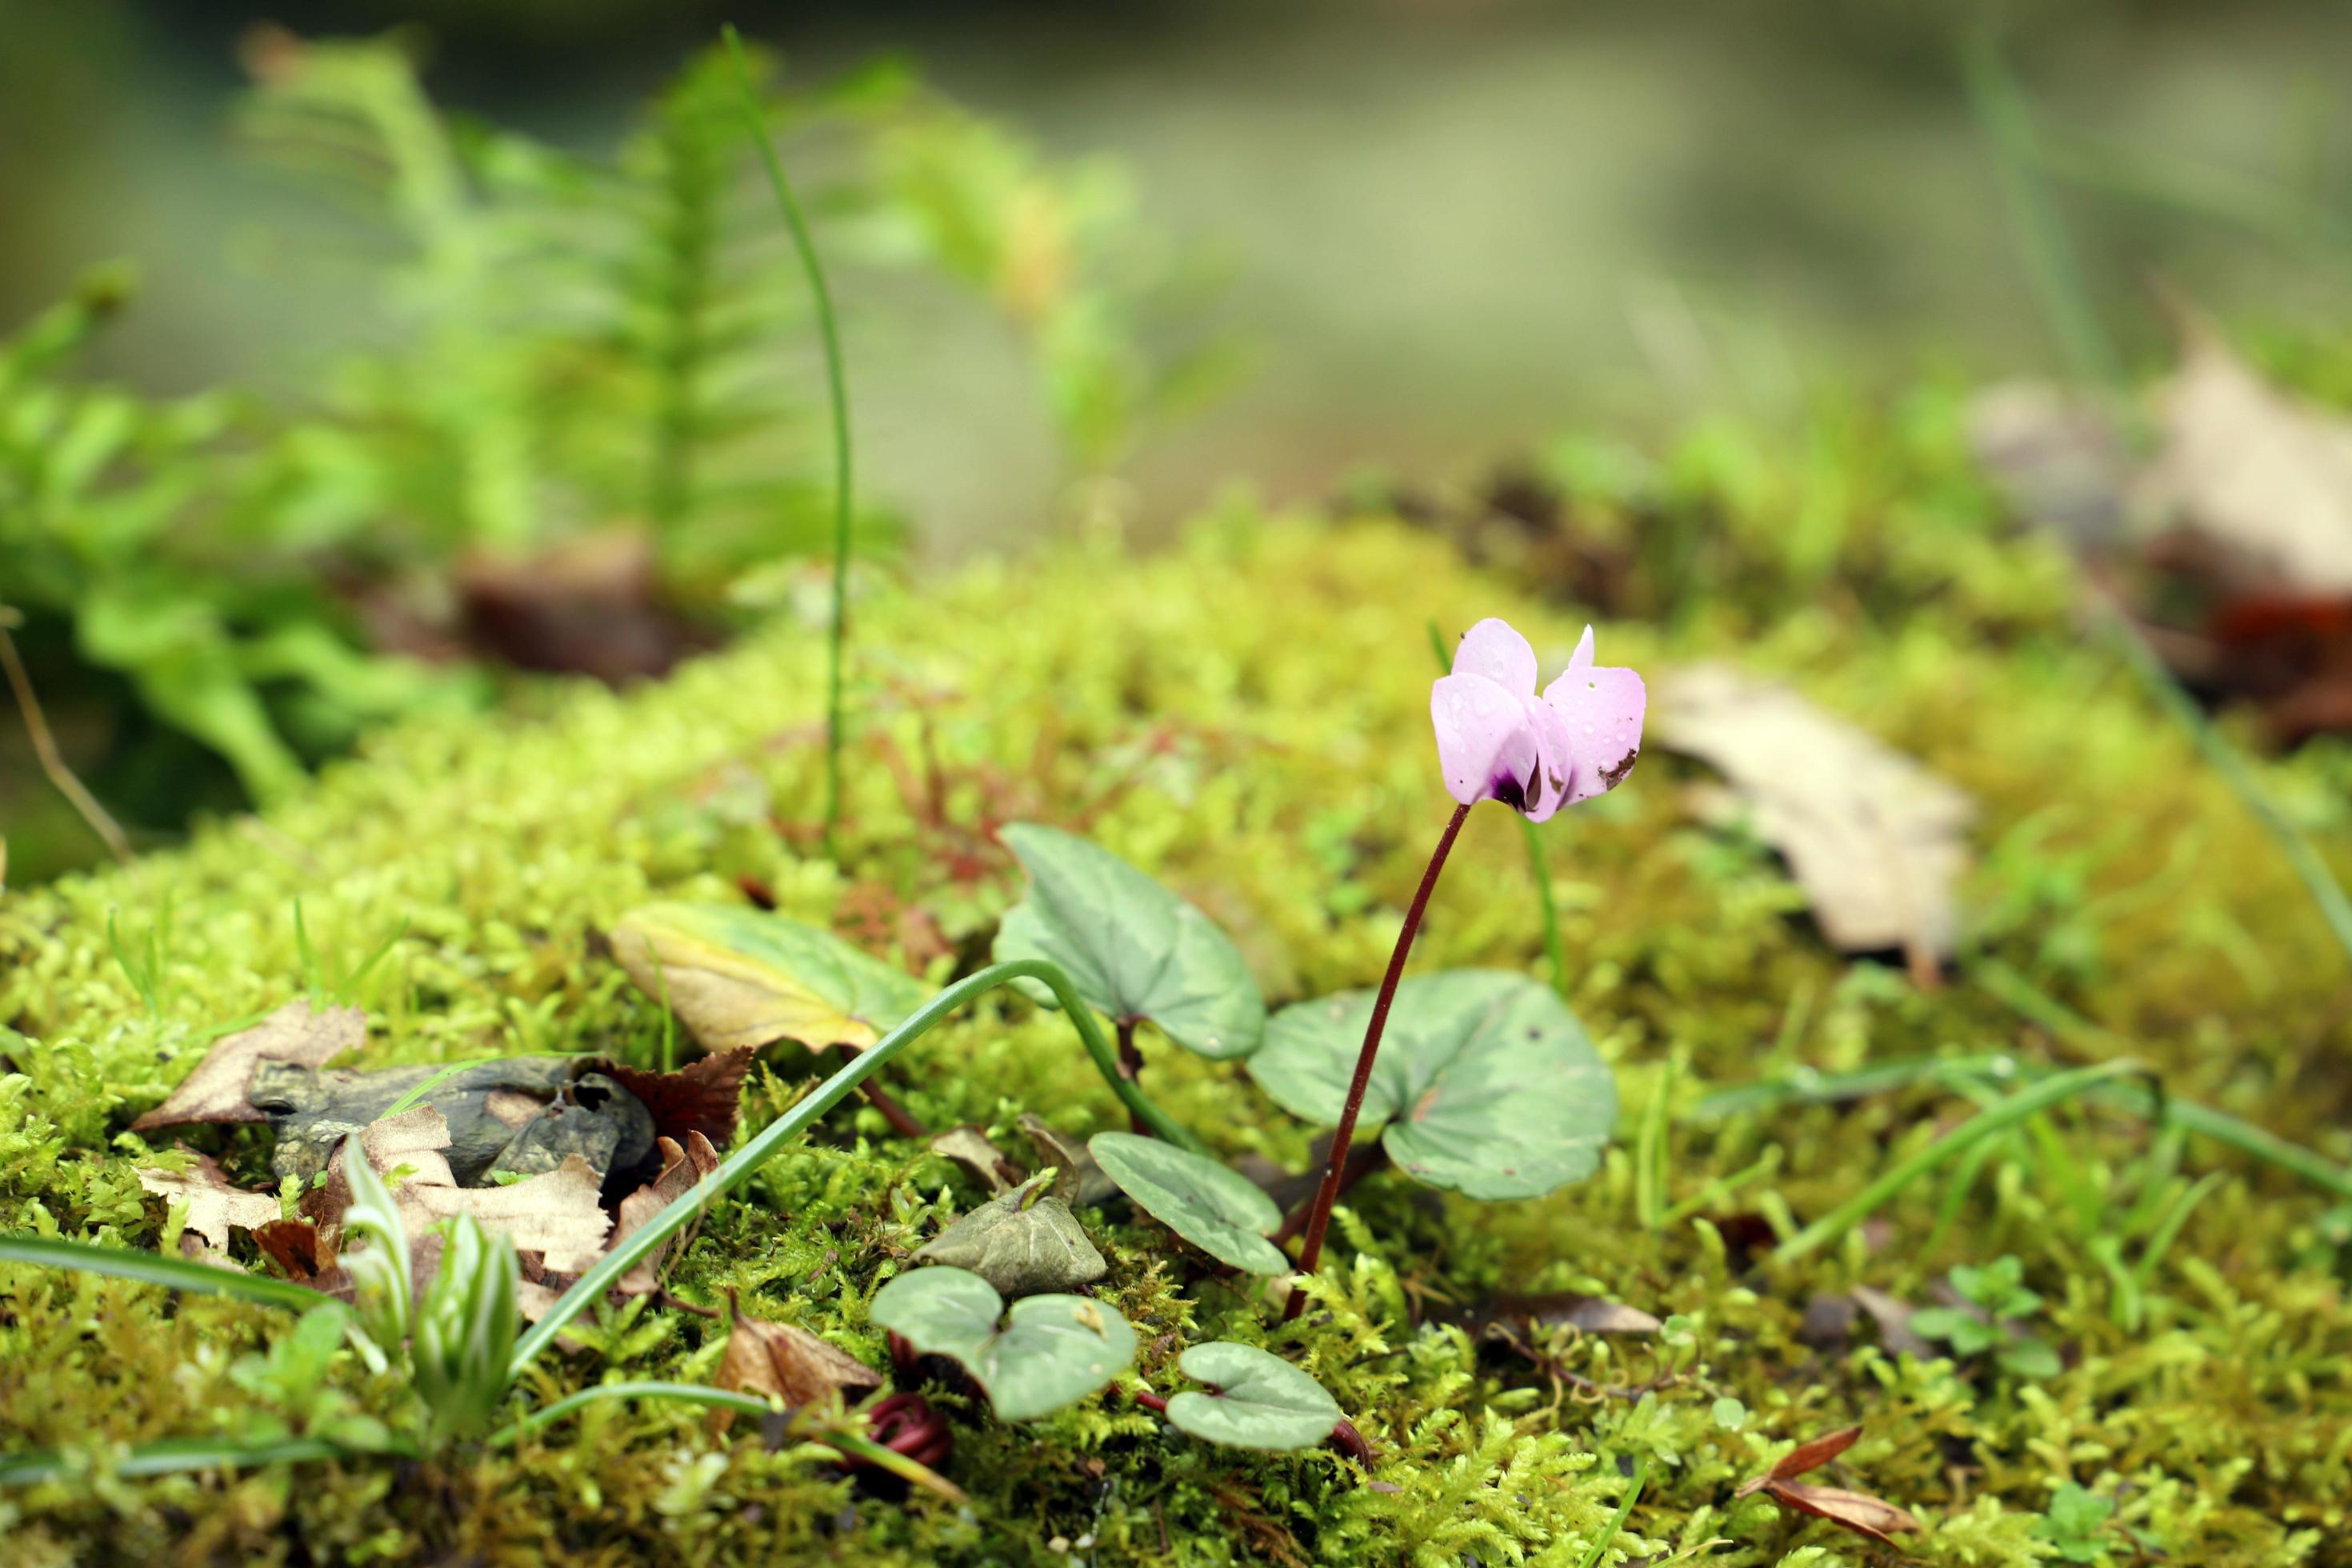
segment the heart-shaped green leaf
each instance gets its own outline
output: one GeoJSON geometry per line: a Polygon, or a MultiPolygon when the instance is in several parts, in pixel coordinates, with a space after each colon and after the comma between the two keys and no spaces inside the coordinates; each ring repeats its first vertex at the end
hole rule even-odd
{"type": "MultiPolygon", "coordinates": [[[[1266,1022],[1263,997],[1239,951],[1205,915],[1123,860],[1081,838],[1047,827],[1015,824],[1000,835],[1031,875],[1030,897],[1006,913],[993,946],[997,961],[1045,957],[1061,965],[1088,1005],[1118,1021],[1150,1020],[1172,1040],[1200,1055],[1220,1060],[1245,1057],[1257,1048],[1266,1022]]],[[[1051,999],[1042,987],[1024,986],[1041,1001],[1051,999]]]]}
{"type": "Polygon", "coordinates": [[[1093,1282],[1107,1273],[1107,1265],[1063,1200],[1045,1191],[1055,1173],[1042,1172],[962,1216],[915,1254],[917,1258],[971,1270],[1005,1296],[1024,1296],[1041,1291],[1066,1289],[1093,1282]]]}
{"type": "Polygon", "coordinates": [[[1234,1268],[1262,1275],[1283,1274],[1292,1267],[1287,1257],[1266,1237],[1283,1220],[1279,1208],[1255,1184],[1219,1163],[1161,1141],[1112,1131],[1093,1136],[1087,1147],[1102,1169],[1134,1203],[1191,1244],[1234,1268]]]}
{"type": "Polygon", "coordinates": [[[727,904],[670,902],[640,908],[621,920],[611,931],[612,950],[640,989],[671,1006],[704,1047],[714,1052],[792,1038],[817,1050],[837,1045],[861,1050],[923,1005],[930,994],[921,982],[823,930],[775,914],[727,904]]]}
{"type": "Polygon", "coordinates": [[[1003,1300],[984,1279],[959,1268],[934,1266],[893,1278],[875,1294],[868,1312],[871,1322],[903,1336],[920,1352],[947,1355],[966,1368],[988,1393],[998,1417],[1010,1421],[1031,1419],[1069,1405],[1107,1384],[1131,1363],[1137,1347],[1134,1330],[1116,1309],[1087,1298],[1062,1294],[1034,1296],[1016,1302],[1000,1323],[1003,1300]]]}
{"type": "Polygon", "coordinates": [[[1181,1354],[1179,1364],[1183,1374],[1212,1386],[1213,1392],[1186,1391],[1169,1398],[1166,1414],[1171,1423],[1196,1437],[1228,1446],[1264,1449],[1294,1449],[1311,1447],[1331,1435],[1342,1414],[1333,1398],[1316,1380],[1289,1363],[1263,1350],[1226,1341],[1192,1346],[1181,1354]]]}
{"type": "MultiPolygon", "coordinates": [[[[1361,1111],[1364,1123],[1386,1122],[1383,1145],[1399,1166],[1423,1183],[1487,1201],[1538,1196],[1591,1173],[1615,1123],[1614,1079],[1574,1016],[1551,989],[1517,974],[1486,971],[1453,971],[1408,979],[1399,985],[1361,1111]]],[[[1276,1100],[1302,1119],[1329,1126],[1339,1120],[1376,993],[1365,989],[1286,1007],[1270,1021],[1265,1047],[1249,1063],[1249,1071],[1276,1100]]]]}

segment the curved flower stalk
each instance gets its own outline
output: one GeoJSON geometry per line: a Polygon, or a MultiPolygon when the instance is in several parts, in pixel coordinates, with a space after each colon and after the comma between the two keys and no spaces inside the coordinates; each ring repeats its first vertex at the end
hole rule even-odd
{"type": "MultiPolygon", "coordinates": [[[[1588,625],[1563,673],[1538,694],[1537,657],[1524,637],[1500,619],[1487,618],[1462,637],[1450,673],[1432,683],[1431,710],[1442,772],[1456,806],[1424,871],[1382,979],[1305,1230],[1298,1271],[1302,1277],[1315,1272],[1387,1019],[1415,935],[1444,865],[1472,806],[1483,800],[1500,800],[1531,823],[1546,822],[1560,809],[1612,790],[1629,774],[1639,752],[1647,695],[1641,676],[1629,668],[1596,666],[1593,631],[1588,625]]],[[[1285,1311],[1286,1321],[1299,1315],[1306,1294],[1294,1287],[1285,1311]]]]}

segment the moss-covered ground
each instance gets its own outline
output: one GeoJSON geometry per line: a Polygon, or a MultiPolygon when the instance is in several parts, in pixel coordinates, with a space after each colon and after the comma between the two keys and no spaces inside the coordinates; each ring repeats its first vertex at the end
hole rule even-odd
{"type": "MultiPolygon", "coordinates": [[[[2200,1138],[2177,1146],[2115,1106],[2061,1108],[1966,1169],[1939,1171],[1810,1258],[1774,1264],[1769,1232],[1813,1219],[1970,1112],[1966,1094],[1920,1084],[1838,1103],[1692,1115],[1707,1093],[1795,1070],[2004,1049],[2029,1065],[2130,1052],[2187,1096],[2345,1160],[2352,1011],[2347,961],[2258,823],[2074,614],[2069,566],[2007,519],[1961,460],[1952,398],[1824,416],[1807,442],[1704,433],[1638,485],[1570,504],[1570,522],[1633,563],[1601,622],[1604,658],[1653,672],[1703,656],[1773,672],[1966,787],[1981,804],[1962,959],[1938,988],[1830,951],[1767,847],[1696,823],[1679,787],[1697,771],[1654,748],[1626,786],[1548,827],[1576,1006],[1618,1070],[1621,1143],[1596,1177],[1541,1201],[1482,1207],[1378,1176],[1351,1191],[1305,1329],[1192,1269],[1156,1228],[1097,1214],[1113,1299],[1142,1332],[1141,1373],[1166,1387],[1185,1344],[1218,1335],[1276,1344],[1322,1379],[1378,1451],[1368,1475],[1329,1451],[1258,1458],[1191,1443],[1118,1397],[1009,1430],[948,1393],[966,1507],[895,1498],[675,1407],[609,1405],[504,1451],[131,1481],[108,1473],[115,1446],[163,1436],[299,1429],[329,1401],[394,1415],[402,1391],[343,1358],[323,1387],[272,1373],[284,1314],[112,1280],[0,1268],[0,1438],[87,1450],[88,1476],[0,1495],[0,1558],[68,1561],[1583,1563],[1642,1464],[1648,1479],[1604,1563],[2027,1564],[2062,1550],[2045,1510],[2063,1482],[2116,1501],[2105,1560],[2207,1565],[2352,1563],[2352,1335],[2341,1199],[2200,1138]],[[1799,1334],[1813,1298],[1864,1284],[1923,1304],[1948,1268],[2014,1255],[2046,1304],[2030,1326],[2063,1357],[2053,1375],[1888,1353],[1865,1319],[1845,1341],[1799,1334]],[[1798,1440],[1859,1421],[1865,1435],[1822,1479],[1906,1505],[1927,1527],[1891,1550],[1732,1492],[1798,1440]],[[1586,1291],[1682,1320],[1667,1336],[1555,1338],[1539,1362],[1484,1343],[1458,1320],[1498,1289],[1586,1291]],[[2218,1173],[2166,1247],[2147,1218],[2204,1173],[2218,1173]],[[2060,1030],[2019,1012],[2019,984],[2096,1027],[2060,1030]],[[1650,1121],[1664,1190],[1647,1195],[1631,1149],[1650,1121]]],[[[1376,979],[1446,806],[1427,730],[1428,624],[1508,616],[1557,663],[1587,616],[1536,538],[1485,536],[1475,566],[1441,537],[1382,519],[1276,519],[1237,502],[1156,554],[1078,546],[865,595],[857,611],[848,819],[838,868],[815,850],[823,647],[788,622],[631,694],[569,687],[496,722],[424,723],[385,734],[264,818],[218,822],[180,850],[0,901],[0,1228],[162,1246],[169,1216],[131,1175],[146,1148],[125,1129],[226,1028],[308,989],[346,989],[373,1016],[362,1066],[552,1049],[657,1058],[665,1022],[602,950],[600,931],[651,895],[741,899],[743,883],[940,979],[976,959],[1020,878],[985,826],[1026,818],[1083,830],[1184,890],[1233,931],[1277,1002],[1376,979]]],[[[709,1222],[672,1276],[678,1296],[709,1303],[726,1289],[885,1365],[865,1304],[942,1211],[982,1195],[965,1173],[847,1106],[709,1222]]],[[[922,1040],[887,1079],[925,1122],[1009,1129],[1024,1110],[1081,1132],[1119,1121],[1064,1022],[1006,995],[922,1040]]],[[[1474,813],[1414,961],[1546,968],[1523,837],[1507,812],[1474,813]]],[[[708,1378],[720,1349],[715,1324],[635,1302],[525,1380],[530,1401],[608,1376],[708,1378]]],[[[1309,1138],[1240,1072],[1147,1041],[1152,1092],[1220,1151],[1304,1164],[1309,1138]]],[[[2345,846],[2352,753],[2322,744],[2260,771],[2287,809],[2345,846]]],[[[799,1089],[806,1063],[776,1053],[746,1105],[755,1123],[799,1089]]],[[[263,1142],[225,1142],[232,1173],[263,1175],[263,1142]]]]}

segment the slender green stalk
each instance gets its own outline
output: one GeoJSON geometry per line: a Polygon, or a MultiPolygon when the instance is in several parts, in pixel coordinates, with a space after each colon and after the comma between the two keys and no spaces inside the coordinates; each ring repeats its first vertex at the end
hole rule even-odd
{"type": "MultiPolygon", "coordinates": [[[[1570,983],[1557,903],[1542,839],[1536,824],[1520,816],[1517,819],[1523,834],[1537,896],[1546,952],[1554,990],[1566,998],[1570,983]]],[[[1426,629],[1441,675],[1451,670],[1451,656],[1445,645],[1437,621],[1428,620],[1426,629]]]]}
{"type": "Polygon", "coordinates": [[[1664,1226],[1667,1130],[1676,1075],[1675,1064],[1670,1057],[1663,1065],[1658,1087],[1644,1110],[1634,1149],[1635,1207],[1638,1219],[1644,1228],[1654,1232],[1664,1226]]]}
{"type": "Polygon", "coordinates": [[[2057,1073],[2028,1087],[1973,1118],[1901,1161],[1856,1194],[1774,1249],[1776,1262],[1790,1263],[1830,1243],[1924,1174],[1988,1139],[2050,1107],[2121,1076],[2142,1073],[2147,1069],[2126,1058],[2057,1073]]]}
{"type": "MultiPolygon", "coordinates": [[[[381,1447],[357,1448],[321,1438],[291,1438],[244,1443],[231,1437],[164,1438],[134,1447],[110,1468],[119,1478],[140,1478],[217,1469],[246,1468],[283,1462],[299,1462],[342,1458],[371,1458],[388,1454],[413,1458],[418,1452],[411,1443],[396,1437],[381,1447]]],[[[36,1484],[67,1478],[83,1469],[85,1462],[54,1450],[32,1450],[0,1458],[0,1486],[36,1484]]]]}
{"type": "Polygon", "coordinates": [[[2352,901],[2315,844],[2267,795],[2245,759],[2172,677],[2143,637],[2114,605],[2101,597],[2098,601],[2125,661],[2158,704],[2186,731],[2200,752],[2273,837],[2308,891],[2340,945],[2352,956],[2352,901]]]}
{"type": "Polygon", "coordinates": [[[321,1293],[287,1280],[214,1267],[161,1254],[41,1237],[0,1235],[0,1264],[16,1263],[122,1278],[192,1292],[215,1294],[300,1311],[331,1300],[321,1293]]]}
{"type": "Polygon", "coordinates": [[[1637,1502],[1645,1482],[1649,1460],[1646,1454],[1636,1459],[1633,1474],[1616,1510],[1581,1563],[1580,1568],[1596,1568],[1622,1530],[1637,1502]]]}
{"type": "Polygon", "coordinates": [[[2039,138],[2025,95],[2001,58],[1990,30],[1971,37],[1963,50],[1963,72],[1968,92],[1988,142],[2016,242],[2037,300],[2070,372],[2078,381],[2101,389],[2118,389],[2123,382],[2116,353],[2095,311],[2070,238],[2040,171],[2039,138]]]}
{"type": "Polygon", "coordinates": [[[553,1403],[531,1412],[485,1438],[488,1447],[506,1448],[589,1405],[616,1400],[656,1399],[728,1409],[758,1415],[769,1415],[774,1408],[763,1398],[701,1384],[672,1382],[646,1381],[599,1384],[581,1389],[553,1403]]]}
{"type": "Polygon", "coordinates": [[[730,24],[722,29],[752,136],[767,176],[807,278],[822,342],[832,416],[835,475],[835,509],[827,691],[827,734],[824,840],[828,857],[838,859],[837,831],[841,809],[841,756],[843,742],[843,670],[847,608],[846,585],[853,509],[851,432],[844,357],[831,294],[812,237],[769,134],[737,31],[730,24]]]}
{"type": "Polygon", "coordinates": [[[1116,1055],[1097,1021],[1060,967],[1045,960],[1025,959],[991,965],[949,986],[734,1152],[685,1198],[672,1202],[589,1268],[518,1342],[511,1365],[518,1377],[571,1321],[604,1296],[635,1264],[703,1213],[714,1201],[740,1184],[904,1048],[963,1005],[990,990],[1024,977],[1046,984],[1070,1018],[1096,1067],[1129,1110],[1158,1136],[1192,1152],[1206,1152],[1202,1144],[1118,1072],[1116,1055]]]}
{"type": "MultiPolygon", "coordinates": [[[[699,1384],[668,1382],[628,1382],[596,1385],[581,1390],[529,1415],[487,1439],[489,1447],[507,1447],[592,1404],[624,1399],[656,1399],[702,1405],[761,1416],[775,1414],[778,1407],[763,1398],[699,1384]]],[[[808,1439],[862,1460],[958,1503],[967,1500],[963,1492],[921,1463],[850,1430],[841,1422],[813,1424],[804,1434],[808,1439]]]]}
{"type": "Polygon", "coordinates": [[[1712,1181],[1698,1193],[1666,1211],[1661,1219],[1659,1228],[1671,1228],[1712,1205],[1727,1197],[1750,1183],[1777,1170],[1782,1157],[1777,1144],[1758,1160],[1737,1173],[1712,1181]]]}

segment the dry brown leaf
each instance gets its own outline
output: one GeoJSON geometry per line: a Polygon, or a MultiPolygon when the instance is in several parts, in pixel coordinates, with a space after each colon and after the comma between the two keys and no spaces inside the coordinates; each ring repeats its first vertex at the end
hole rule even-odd
{"type": "Polygon", "coordinates": [[[1972,801],[1957,787],[1783,687],[1719,665],[1675,671],[1660,682],[1654,726],[1661,745],[1708,763],[1727,776],[1737,795],[1706,791],[1700,810],[1713,820],[1751,814],[1756,829],[1786,858],[1828,940],[1848,952],[1904,949],[1918,972],[1927,973],[1953,952],[1957,925],[1952,889],[1968,863],[1963,834],[1976,813],[1972,801]]]}
{"type": "Polygon", "coordinates": [[[351,1299],[352,1284],[336,1254],[317,1225],[305,1218],[279,1218],[252,1228],[253,1240],[283,1278],[347,1300],[351,1299]]]}
{"type": "Polygon", "coordinates": [[[192,1156],[188,1169],[176,1173],[144,1166],[136,1172],[142,1189],[173,1202],[186,1202],[184,1230],[203,1238],[203,1258],[208,1261],[225,1261],[232,1227],[252,1230],[278,1220],[282,1211],[276,1193],[246,1191],[232,1184],[218,1163],[207,1155],[183,1149],[192,1156]]]}
{"type": "Polygon", "coordinates": [[[1893,1546],[1892,1534],[1918,1531],[1922,1526],[1907,1510],[1868,1494],[1782,1479],[1771,1479],[1759,1488],[1766,1496],[1785,1506],[1826,1520],[1885,1545],[1893,1546]]]}
{"type": "Polygon", "coordinates": [[[1496,1330],[1506,1339],[1516,1340],[1517,1331],[1569,1326],[1585,1332],[1645,1334],[1658,1331],[1661,1321],[1646,1311],[1607,1299],[1565,1291],[1532,1294],[1500,1293],[1441,1315],[1444,1320],[1476,1331],[1496,1330]]]}
{"type": "Polygon", "coordinates": [[[992,1194],[1001,1193],[1023,1178],[1021,1173],[976,1124],[964,1124],[935,1134],[929,1140],[931,1151],[964,1167],[987,1184],[992,1194]]]}
{"type": "Polygon", "coordinates": [[[2158,400],[2161,449],[2146,477],[2147,497],[2179,527],[2227,552],[2247,584],[2317,596],[2352,594],[2352,422],[2280,391],[2238,358],[2210,324],[2184,311],[2182,366],[2158,400]]]}
{"type": "Polygon", "coordinates": [[[199,1123],[229,1124],[258,1123],[266,1118],[247,1100],[247,1085],[256,1063],[266,1058],[316,1068],[362,1043],[365,1034],[365,1015],[354,1006],[314,1012],[306,1001],[297,1000],[285,1005],[257,1025],[216,1041],[195,1068],[161,1104],[135,1120],[131,1130],[143,1132],[159,1127],[199,1123]]]}
{"type": "MultiPolygon", "coordinates": [[[[601,1177],[578,1155],[568,1156],[556,1170],[506,1185],[479,1188],[458,1187],[442,1152],[450,1143],[448,1127],[438,1110],[425,1105],[367,1125],[359,1135],[362,1149],[387,1184],[411,1237],[413,1256],[421,1259],[434,1239],[425,1234],[443,1220],[470,1213],[486,1229],[509,1236],[518,1250],[540,1253],[548,1273],[580,1273],[601,1254],[612,1222],[600,1204],[601,1177]]],[[[339,1219],[350,1192],[340,1173],[344,1152],[339,1149],[329,1168],[329,1211],[339,1219]]],[[[419,1277],[429,1278],[429,1270],[419,1261],[419,1277]]]]}
{"type": "Polygon", "coordinates": [[[730,1142],[739,1121],[740,1089],[758,1051],[747,1047],[716,1052],[673,1072],[654,1072],[607,1060],[601,1064],[605,1073],[645,1103],[659,1135],[687,1143],[698,1132],[715,1147],[723,1148],[730,1142]]]}
{"type": "Polygon", "coordinates": [[[1869,1494],[1801,1482],[1794,1479],[1842,1454],[1861,1436],[1863,1429],[1858,1424],[1801,1443],[1767,1472],[1742,1484],[1734,1494],[1742,1498],[1760,1492],[1784,1506],[1827,1520],[1885,1545],[1892,1545],[1891,1534],[1920,1531],[1918,1521],[1905,1510],[1869,1494]]]}
{"type": "MultiPolygon", "coordinates": [[[[818,1336],[794,1325],[770,1321],[743,1315],[733,1290],[729,1290],[730,1332],[716,1383],[721,1389],[779,1397],[786,1406],[796,1408],[826,1401],[837,1394],[853,1398],[881,1386],[881,1375],[818,1336]]],[[[731,1422],[732,1411],[715,1411],[712,1425],[723,1432],[731,1422]]]]}
{"type": "MultiPolygon", "coordinates": [[[[655,1180],[621,1200],[607,1250],[612,1250],[672,1203],[690,1194],[701,1180],[716,1170],[721,1162],[716,1149],[699,1131],[690,1131],[684,1146],[666,1136],[658,1142],[664,1165],[655,1180]]],[[[673,1245],[682,1245],[685,1232],[666,1241],[623,1277],[617,1288],[627,1294],[647,1294],[658,1289],[660,1268],[673,1245]]]]}

